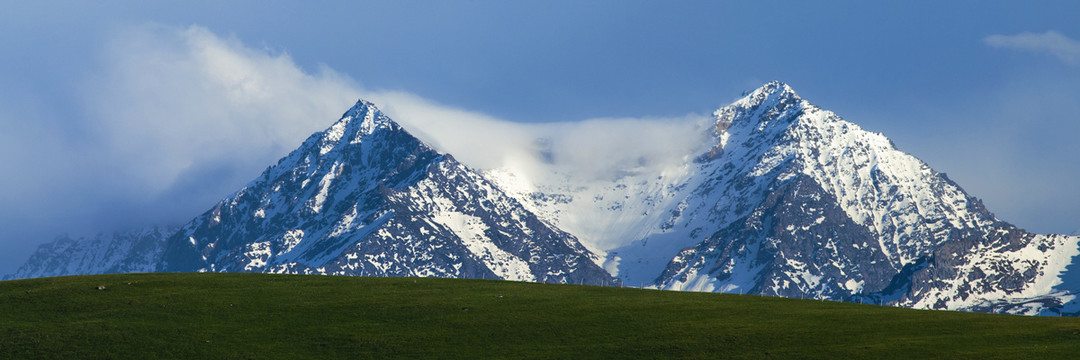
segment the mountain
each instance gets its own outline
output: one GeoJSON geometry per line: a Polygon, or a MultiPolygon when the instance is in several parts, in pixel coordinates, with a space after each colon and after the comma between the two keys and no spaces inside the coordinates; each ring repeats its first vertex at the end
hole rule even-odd
{"type": "Polygon", "coordinates": [[[160,271],[266,272],[345,275],[483,278],[538,282],[612,284],[616,281],[597,265],[599,259],[583,247],[574,236],[546,224],[484,178],[449,155],[439,153],[418,140],[367,102],[360,101],[327,130],[311,136],[298,148],[252,182],[184,226],[167,240],[160,271]]]}
{"type": "Polygon", "coordinates": [[[867,131],[800,98],[789,86],[775,81],[716,111],[714,121],[706,125],[711,136],[698,151],[658,175],[628,175],[610,182],[582,185],[570,182],[524,186],[511,171],[491,170],[490,175],[542,217],[579,237],[588,247],[605,256],[605,268],[626,282],[649,284],[663,289],[755,293],[764,295],[884,303],[906,307],[1032,313],[1059,308],[1074,297],[1057,290],[1066,266],[1077,253],[1078,237],[1030,234],[996,218],[978,200],[916,158],[898,150],[885,136],[867,131]]]}
{"type": "Polygon", "coordinates": [[[43,246],[11,278],[18,278],[117,272],[259,272],[346,275],[481,278],[556,283],[615,284],[619,282],[598,266],[600,259],[582,246],[574,236],[547,224],[473,170],[422,143],[366,101],[360,101],[327,130],[311,135],[302,145],[251,182],[178,229],[101,236],[76,241],[63,237],[43,246]]]}
{"type": "Polygon", "coordinates": [[[128,273],[154,272],[160,264],[160,256],[164,250],[167,237],[177,229],[166,227],[150,227],[145,229],[127,232],[118,232],[111,234],[99,234],[93,237],[73,239],[66,235],[62,235],[51,242],[39,246],[26,263],[11,274],[4,276],[4,280],[41,277],[88,274],[128,273]]]}
{"type": "MultiPolygon", "coordinates": [[[[1031,234],[996,217],[956,183],[918,159],[897,149],[884,135],[867,131],[801,98],[788,85],[774,81],[717,110],[712,119],[700,125],[700,138],[683,139],[698,146],[679,161],[651,164],[645,157],[604,176],[586,177],[553,169],[540,178],[507,167],[475,170],[424,144],[367,102],[360,101],[327,130],[316,134],[257,178],[166,237],[88,241],[60,240],[42,247],[18,273],[22,277],[125,271],[305,273],[309,274],[485,278],[558,283],[625,284],[673,290],[728,292],[874,303],[905,307],[1032,314],[1080,314],[1080,261],[1080,236],[1031,234]]],[[[551,144],[539,138],[538,159],[551,144]]]]}

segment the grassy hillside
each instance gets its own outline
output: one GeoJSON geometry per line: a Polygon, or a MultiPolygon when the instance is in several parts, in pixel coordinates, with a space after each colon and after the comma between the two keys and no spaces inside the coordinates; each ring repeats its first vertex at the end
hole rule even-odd
{"type": "Polygon", "coordinates": [[[259,358],[792,358],[1067,358],[1080,353],[1080,319],[1028,317],[912,310],[853,304],[749,296],[472,280],[395,278],[362,278],[248,274],[141,274],[51,278],[0,282],[0,358],[259,358]]]}

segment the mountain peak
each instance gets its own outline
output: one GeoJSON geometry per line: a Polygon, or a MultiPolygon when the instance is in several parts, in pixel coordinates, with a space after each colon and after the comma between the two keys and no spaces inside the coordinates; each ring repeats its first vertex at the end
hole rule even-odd
{"type": "Polygon", "coordinates": [[[781,81],[772,81],[747,94],[742,98],[729,105],[716,110],[713,114],[716,118],[715,134],[719,135],[723,133],[731,126],[734,120],[741,117],[755,119],[759,122],[767,122],[807,102],[799,97],[791,87],[781,81]]]}
{"type": "Polygon", "coordinates": [[[363,99],[359,99],[349,110],[344,113],[340,121],[351,122],[352,119],[361,118],[362,120],[357,129],[364,135],[372,134],[376,129],[395,127],[399,126],[395,122],[385,115],[372,103],[363,99]]]}
{"type": "Polygon", "coordinates": [[[802,100],[788,84],[778,81],[772,81],[763,85],[757,89],[749,93],[743,98],[732,104],[734,106],[742,106],[748,108],[756,107],[769,104],[779,104],[802,100]]]}
{"type": "Polygon", "coordinates": [[[377,107],[372,102],[362,99],[358,99],[356,103],[349,109],[343,114],[342,118],[349,117],[356,117],[362,114],[366,113],[370,110],[378,111],[377,107]]]}
{"type": "Polygon", "coordinates": [[[343,114],[341,118],[321,134],[320,154],[325,154],[347,139],[347,143],[356,143],[361,139],[382,129],[400,129],[399,125],[382,113],[373,103],[360,99],[347,111],[343,114]]]}

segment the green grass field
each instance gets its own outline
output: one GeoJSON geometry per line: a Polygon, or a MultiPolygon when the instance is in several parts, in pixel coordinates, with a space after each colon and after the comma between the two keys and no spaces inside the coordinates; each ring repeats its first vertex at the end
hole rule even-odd
{"type": "Polygon", "coordinates": [[[135,274],[50,278],[0,282],[0,358],[230,359],[303,358],[710,358],[1074,358],[1080,355],[1080,319],[1027,317],[903,309],[865,305],[752,296],[471,280],[412,278],[369,278],[246,274],[135,274]]]}

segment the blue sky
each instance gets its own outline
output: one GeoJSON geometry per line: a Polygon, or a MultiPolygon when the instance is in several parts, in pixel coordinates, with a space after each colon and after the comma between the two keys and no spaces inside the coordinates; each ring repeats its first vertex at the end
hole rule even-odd
{"type": "Polygon", "coordinates": [[[6,4],[0,21],[0,185],[0,272],[11,272],[38,245],[64,232],[76,235],[188,220],[255,176],[311,133],[327,126],[359,95],[404,114],[425,114],[518,123],[574,122],[602,117],[676,122],[705,115],[767,81],[783,80],[810,101],[868,129],[886,134],[898,145],[949,176],[1005,220],[1032,231],[1068,233],[1080,229],[1080,46],[1080,3],[1068,1],[1026,3],[948,2],[712,2],[556,1],[534,2],[461,1],[311,2],[110,2],[104,4],[44,1],[6,4]]]}

